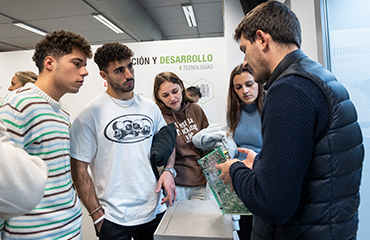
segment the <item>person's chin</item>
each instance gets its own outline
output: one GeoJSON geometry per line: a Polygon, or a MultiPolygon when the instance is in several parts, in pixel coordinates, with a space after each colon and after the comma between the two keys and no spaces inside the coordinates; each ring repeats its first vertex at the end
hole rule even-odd
{"type": "Polygon", "coordinates": [[[177,105],[173,105],[167,106],[174,111],[178,111],[179,110],[179,106],[176,104],[177,105]]]}
{"type": "Polygon", "coordinates": [[[74,89],[72,89],[68,92],[70,93],[73,93],[74,94],[79,92],[80,87],[74,89]]]}
{"type": "Polygon", "coordinates": [[[251,105],[255,102],[249,99],[244,99],[243,102],[248,105],[251,105]]]}
{"type": "Polygon", "coordinates": [[[174,107],[173,110],[175,111],[179,111],[181,109],[181,105],[178,105],[174,107]]]}
{"type": "Polygon", "coordinates": [[[130,85],[132,86],[126,86],[126,92],[130,92],[134,90],[134,85],[130,85]]]}

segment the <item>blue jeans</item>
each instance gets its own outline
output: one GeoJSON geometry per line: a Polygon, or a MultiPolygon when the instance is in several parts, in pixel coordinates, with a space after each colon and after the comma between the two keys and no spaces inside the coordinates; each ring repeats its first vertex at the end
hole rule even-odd
{"type": "Polygon", "coordinates": [[[135,240],[150,240],[154,239],[153,235],[163,216],[164,212],[157,215],[155,219],[150,222],[143,224],[135,226],[124,226],[116,224],[106,219],[104,219],[101,229],[100,233],[98,235],[100,240],[131,240],[132,237],[135,240]]]}

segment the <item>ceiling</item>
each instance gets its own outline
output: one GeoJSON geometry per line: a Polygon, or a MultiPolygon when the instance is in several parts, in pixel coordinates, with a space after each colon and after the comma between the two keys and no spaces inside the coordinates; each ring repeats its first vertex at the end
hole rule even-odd
{"type": "MultiPolygon", "coordinates": [[[[36,43],[41,40],[41,36],[13,25],[14,21],[21,21],[46,32],[51,32],[57,30],[68,30],[79,34],[86,38],[91,45],[99,45],[111,41],[116,41],[128,43],[134,42],[181,39],[219,37],[224,36],[223,9],[224,0],[0,0],[0,52],[34,49],[36,43]],[[126,32],[124,33],[116,34],[91,16],[96,13],[101,13],[118,26],[126,32]],[[181,6],[190,2],[193,7],[198,27],[190,28],[187,23],[181,6]]],[[[264,0],[239,0],[245,13],[264,0]]]]}

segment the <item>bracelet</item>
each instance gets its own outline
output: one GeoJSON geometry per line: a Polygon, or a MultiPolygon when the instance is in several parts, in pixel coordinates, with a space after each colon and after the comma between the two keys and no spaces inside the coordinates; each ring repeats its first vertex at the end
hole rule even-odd
{"type": "Polygon", "coordinates": [[[89,213],[89,217],[90,216],[102,208],[102,205],[100,205],[100,206],[91,212],[89,213]]]}
{"type": "Polygon", "coordinates": [[[105,215],[103,215],[92,223],[95,225],[101,221],[105,218],[105,215]]]}
{"type": "Polygon", "coordinates": [[[177,174],[176,170],[173,168],[169,168],[165,167],[164,169],[163,167],[163,171],[167,171],[171,173],[174,179],[175,177],[176,179],[177,174]]]}

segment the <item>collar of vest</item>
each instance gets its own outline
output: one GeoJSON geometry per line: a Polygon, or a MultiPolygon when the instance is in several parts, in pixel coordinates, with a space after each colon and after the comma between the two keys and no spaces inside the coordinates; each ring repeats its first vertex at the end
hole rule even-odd
{"type": "Polygon", "coordinates": [[[301,49],[298,49],[286,55],[284,58],[278,65],[273,72],[271,76],[264,86],[264,89],[266,90],[270,89],[269,88],[279,77],[289,66],[295,62],[307,57],[301,49]]]}

